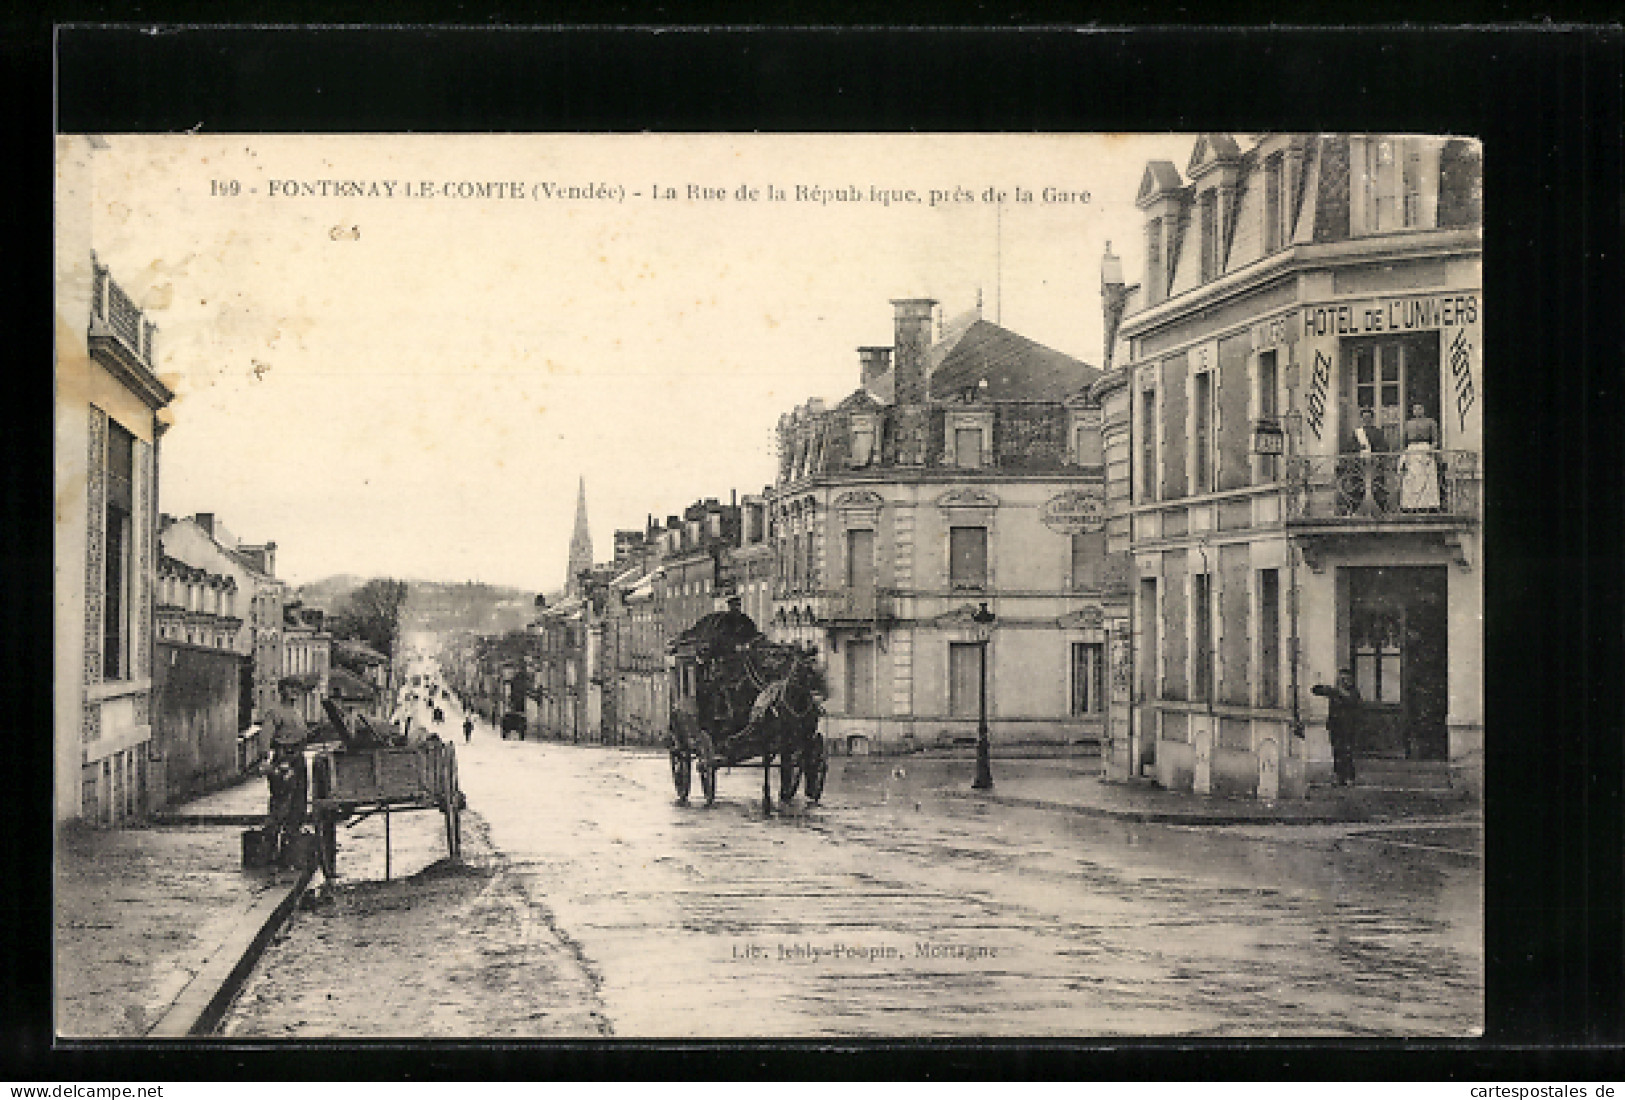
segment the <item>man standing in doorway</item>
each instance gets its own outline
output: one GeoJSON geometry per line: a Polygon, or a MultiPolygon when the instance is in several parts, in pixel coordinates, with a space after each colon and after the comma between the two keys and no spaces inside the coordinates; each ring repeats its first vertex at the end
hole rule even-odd
{"type": "Polygon", "coordinates": [[[1361,702],[1352,670],[1344,669],[1339,672],[1336,685],[1313,685],[1311,693],[1328,698],[1327,730],[1332,749],[1335,783],[1340,786],[1353,785],[1355,778],[1353,751],[1358,715],[1361,702]]]}

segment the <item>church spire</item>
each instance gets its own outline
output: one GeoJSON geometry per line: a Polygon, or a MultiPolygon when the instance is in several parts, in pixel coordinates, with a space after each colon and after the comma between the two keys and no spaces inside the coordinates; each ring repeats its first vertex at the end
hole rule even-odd
{"type": "Polygon", "coordinates": [[[590,533],[588,525],[584,475],[579,481],[578,496],[574,526],[569,548],[569,561],[565,589],[568,594],[576,594],[580,588],[579,574],[591,569],[593,564],[593,553],[590,533]]]}

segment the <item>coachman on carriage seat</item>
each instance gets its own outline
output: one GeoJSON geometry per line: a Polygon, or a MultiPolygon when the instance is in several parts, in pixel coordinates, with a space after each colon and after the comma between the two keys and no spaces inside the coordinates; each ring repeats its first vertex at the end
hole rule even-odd
{"type": "Polygon", "coordinates": [[[780,800],[790,801],[805,778],[807,800],[820,799],[827,770],[827,751],[818,728],[824,679],[815,653],[769,641],[731,597],[726,610],[709,614],[670,643],[672,685],[670,752],[674,783],[680,801],[687,801],[693,770],[698,769],[706,805],[714,801],[717,769],[760,757],[763,764],[763,812],[772,812],[769,772],[776,756],[780,767],[780,800]]]}

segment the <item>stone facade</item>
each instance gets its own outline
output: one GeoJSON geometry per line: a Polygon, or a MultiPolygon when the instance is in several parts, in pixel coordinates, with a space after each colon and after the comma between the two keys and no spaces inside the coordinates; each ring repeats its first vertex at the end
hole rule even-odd
{"type": "Polygon", "coordinates": [[[1088,393],[1098,370],[973,315],[958,318],[932,342],[930,300],[895,301],[895,348],[860,350],[862,387],[830,410],[814,400],[781,418],[779,478],[767,497],[777,568],[771,635],[816,647],[825,659],[830,692],[825,732],[855,752],[974,742],[982,700],[981,665],[986,660],[987,709],[993,745],[1037,742],[1090,747],[1108,737],[1112,642],[1126,627],[1126,561],[1106,554],[1100,410],[1088,393]],[[994,621],[986,635],[972,617],[985,607],[994,621]]]}
{"type": "MultiPolygon", "coordinates": [[[[173,397],[156,372],[154,327],[92,253],[88,213],[83,217],[59,217],[56,228],[56,319],[55,492],[56,508],[54,810],[56,819],[111,824],[135,818],[163,801],[162,778],[153,741],[152,714],[154,603],[158,566],[157,523],[159,413],[173,397]]],[[[65,211],[88,196],[94,145],[85,138],[63,137],[58,142],[58,190],[65,211]]]]}
{"type": "Polygon", "coordinates": [[[1309,691],[1351,668],[1364,699],[1357,757],[1448,768],[1455,784],[1476,791],[1482,775],[1482,578],[1479,500],[1483,319],[1478,146],[1467,140],[1390,135],[1274,134],[1245,144],[1227,134],[1198,137],[1184,174],[1167,161],[1147,166],[1137,201],[1145,216],[1146,261],[1138,287],[1127,287],[1113,256],[1104,272],[1108,333],[1120,317],[1118,367],[1094,389],[1103,406],[1112,546],[1133,554],[1133,723],[1109,750],[1111,775],[1152,777],[1172,789],[1277,797],[1299,796],[1331,772],[1325,701],[1309,691]],[[1361,409],[1371,410],[1372,430],[1359,433],[1361,409]]]}

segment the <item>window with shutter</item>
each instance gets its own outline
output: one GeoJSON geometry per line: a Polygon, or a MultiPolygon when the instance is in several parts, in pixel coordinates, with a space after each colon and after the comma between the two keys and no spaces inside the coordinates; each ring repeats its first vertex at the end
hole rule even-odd
{"type": "Polygon", "coordinates": [[[1213,667],[1211,578],[1209,574],[1197,573],[1191,576],[1192,605],[1191,648],[1193,667],[1193,700],[1205,702],[1212,700],[1213,667]]]}
{"type": "Polygon", "coordinates": [[[980,428],[971,428],[961,427],[955,430],[955,460],[957,465],[967,468],[979,468],[982,464],[982,442],[983,434],[980,428]]]}
{"type": "Polygon", "coordinates": [[[1078,717],[1098,713],[1103,709],[1104,693],[1103,666],[1103,646],[1099,643],[1073,643],[1071,667],[1071,716],[1078,717]]]}
{"type": "Polygon", "coordinates": [[[845,642],[847,705],[847,715],[855,717],[868,717],[876,714],[875,688],[875,647],[872,641],[854,641],[845,642]]]}
{"type": "Polygon", "coordinates": [[[1259,674],[1257,679],[1259,692],[1258,706],[1278,706],[1280,701],[1280,599],[1279,570],[1267,569],[1258,572],[1259,610],[1259,674]]]}
{"type": "Polygon", "coordinates": [[[1157,452],[1157,398],[1155,389],[1148,389],[1142,392],[1141,405],[1141,503],[1156,501],[1159,480],[1156,460],[1157,452]]]}
{"type": "Polygon", "coordinates": [[[954,527],[950,529],[950,585],[956,589],[981,589],[987,585],[987,528],[979,526],[973,527],[954,527]]]}
{"type": "Polygon", "coordinates": [[[874,558],[874,531],[869,529],[848,529],[847,533],[847,573],[846,582],[849,588],[856,590],[869,590],[873,588],[875,567],[874,558]]]}
{"type": "Polygon", "coordinates": [[[949,650],[950,678],[950,716],[968,718],[979,716],[980,700],[981,646],[976,643],[950,643],[949,650]]]}
{"type": "Polygon", "coordinates": [[[1193,381],[1192,406],[1193,483],[1190,490],[1194,495],[1211,491],[1213,487],[1213,373],[1208,371],[1202,371],[1195,374],[1193,381]]]}
{"type": "Polygon", "coordinates": [[[1079,532],[1071,535],[1071,572],[1072,588],[1082,590],[1092,590],[1101,586],[1106,552],[1106,535],[1103,530],[1098,532],[1079,532]]]}

